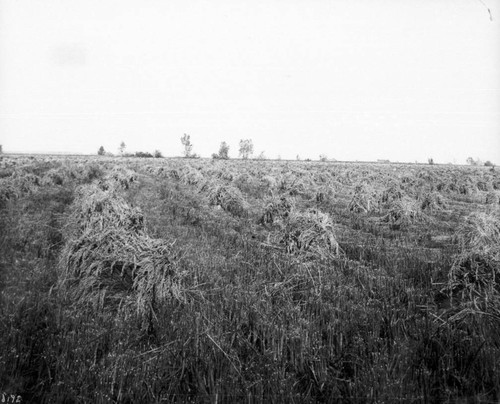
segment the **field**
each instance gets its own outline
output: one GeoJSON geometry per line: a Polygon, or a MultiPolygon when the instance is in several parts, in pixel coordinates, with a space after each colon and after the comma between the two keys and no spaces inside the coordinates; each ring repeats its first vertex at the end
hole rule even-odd
{"type": "Polygon", "coordinates": [[[0,394],[20,395],[23,402],[121,402],[249,402],[302,403],[315,402],[498,402],[500,395],[500,171],[483,167],[271,161],[4,156],[0,160],[0,394]]]}

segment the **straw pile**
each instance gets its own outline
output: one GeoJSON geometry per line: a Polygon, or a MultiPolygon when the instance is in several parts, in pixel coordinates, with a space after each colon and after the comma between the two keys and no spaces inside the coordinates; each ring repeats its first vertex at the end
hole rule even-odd
{"type": "Polygon", "coordinates": [[[180,181],[184,184],[191,185],[196,185],[200,183],[204,180],[204,177],[202,173],[197,169],[189,165],[184,167],[179,175],[179,177],[180,181]]]}
{"type": "Polygon", "coordinates": [[[180,298],[179,279],[172,256],[171,245],[162,240],[149,238],[144,229],[143,218],[141,211],[128,205],[112,185],[106,191],[96,184],[80,187],[77,192],[65,237],[67,241],[61,254],[60,267],[60,282],[63,289],[68,292],[72,300],[85,304],[92,304],[99,307],[115,308],[126,303],[134,305],[139,314],[151,316],[158,302],[168,299],[180,298]]]}
{"type": "Polygon", "coordinates": [[[499,193],[496,191],[491,191],[486,194],[485,203],[489,205],[496,205],[500,204],[500,193],[499,193]]]}
{"type": "Polygon", "coordinates": [[[291,211],[294,205],[293,200],[291,200],[285,196],[278,197],[272,196],[268,201],[264,210],[264,212],[259,221],[260,224],[273,224],[275,221],[280,220],[287,218],[291,211]]]}
{"type": "Polygon", "coordinates": [[[226,185],[216,182],[206,183],[204,187],[208,193],[208,200],[210,205],[215,206],[220,206],[221,208],[235,216],[242,217],[246,216],[248,212],[248,204],[240,190],[234,186],[226,185]]]}
{"type": "Polygon", "coordinates": [[[349,204],[349,210],[353,212],[360,213],[368,213],[373,209],[377,199],[376,191],[373,188],[366,184],[362,183],[355,186],[352,199],[349,204]]]}
{"type": "Polygon", "coordinates": [[[137,175],[134,171],[118,166],[114,166],[104,178],[103,183],[110,182],[114,182],[124,189],[128,190],[131,184],[137,181],[137,175]]]}
{"type": "Polygon", "coordinates": [[[389,184],[382,192],[380,196],[380,202],[383,203],[391,203],[396,200],[402,199],[405,194],[404,193],[399,184],[398,184],[394,182],[394,183],[389,184]]]}
{"type": "Polygon", "coordinates": [[[282,228],[280,233],[278,242],[284,245],[287,252],[291,254],[314,257],[320,257],[325,258],[329,256],[339,254],[339,245],[336,239],[332,220],[328,214],[314,210],[310,210],[303,212],[292,211],[289,215],[286,220],[282,222],[282,228]]]}
{"type": "Polygon", "coordinates": [[[496,213],[475,212],[468,216],[460,226],[457,232],[456,237],[461,252],[467,254],[477,254],[490,257],[496,260],[500,260],[500,215],[496,213]]]}
{"type": "Polygon", "coordinates": [[[421,199],[421,206],[420,206],[423,211],[429,211],[433,212],[442,211],[448,208],[446,201],[442,195],[438,192],[429,192],[423,195],[421,199]]]}
{"type": "Polygon", "coordinates": [[[335,187],[330,184],[321,184],[315,191],[315,199],[317,203],[329,202],[333,201],[335,194],[335,187]]]}
{"type": "Polygon", "coordinates": [[[500,300],[500,217],[498,213],[490,214],[482,212],[470,214],[458,230],[456,236],[460,251],[457,255],[450,271],[448,285],[444,291],[460,303],[472,302],[476,311],[480,306],[483,311],[498,311],[500,300]]]}
{"type": "Polygon", "coordinates": [[[425,217],[417,200],[409,197],[404,197],[400,199],[393,201],[386,216],[384,216],[383,221],[390,223],[393,226],[398,227],[407,226],[414,223],[423,221],[425,217]]]}

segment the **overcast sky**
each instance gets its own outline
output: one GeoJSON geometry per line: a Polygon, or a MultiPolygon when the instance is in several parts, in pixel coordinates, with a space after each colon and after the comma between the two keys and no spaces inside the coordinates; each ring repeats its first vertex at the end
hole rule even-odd
{"type": "Polygon", "coordinates": [[[0,143],[5,151],[96,153],[100,145],[115,154],[122,140],[130,152],[161,150],[165,156],[182,154],[181,135],[190,133],[195,152],[207,157],[217,151],[222,140],[230,143],[230,157],[236,157],[239,139],[252,138],[256,155],[263,151],[268,158],[317,158],[321,154],[340,160],[428,161],[465,163],[467,156],[500,163],[500,2],[496,0],[197,0],[0,0],[0,143]]]}

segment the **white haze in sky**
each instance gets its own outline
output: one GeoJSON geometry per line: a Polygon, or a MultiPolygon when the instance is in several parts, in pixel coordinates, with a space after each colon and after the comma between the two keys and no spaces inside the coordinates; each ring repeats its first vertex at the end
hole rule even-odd
{"type": "Polygon", "coordinates": [[[496,0],[256,0],[189,0],[0,0],[0,143],[5,151],[96,153],[100,145],[115,154],[122,140],[130,152],[160,150],[167,156],[182,154],[181,135],[190,133],[195,152],[206,157],[217,151],[222,140],[230,143],[230,157],[237,157],[239,139],[252,138],[256,155],[263,151],[268,158],[317,158],[321,154],[340,160],[428,161],[464,163],[467,156],[500,163],[500,3],[496,0]]]}

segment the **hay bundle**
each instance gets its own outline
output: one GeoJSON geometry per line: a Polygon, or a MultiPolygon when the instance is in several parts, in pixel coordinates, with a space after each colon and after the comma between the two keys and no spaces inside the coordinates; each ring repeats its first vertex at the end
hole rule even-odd
{"type": "Polygon", "coordinates": [[[6,202],[19,196],[19,193],[16,187],[13,182],[10,178],[1,178],[0,181],[0,207],[3,207],[6,203],[6,202]]]}
{"type": "Polygon", "coordinates": [[[100,305],[113,309],[126,302],[133,304],[139,313],[151,315],[157,303],[165,299],[179,298],[179,276],[176,271],[171,246],[163,240],[149,238],[144,230],[142,214],[139,209],[131,207],[112,189],[106,191],[95,185],[90,185],[80,189],[74,204],[66,236],[67,242],[61,254],[60,267],[60,284],[78,303],[100,305]]]}
{"type": "Polygon", "coordinates": [[[303,195],[307,194],[308,185],[306,178],[297,176],[288,172],[287,174],[280,176],[277,180],[276,186],[279,191],[283,193],[287,193],[288,195],[293,196],[303,195]]]}
{"type": "Polygon", "coordinates": [[[53,168],[46,172],[42,179],[42,185],[63,185],[64,181],[64,173],[62,170],[53,168]]]}
{"type": "Polygon", "coordinates": [[[395,183],[391,183],[384,189],[380,195],[380,202],[383,203],[391,203],[394,201],[402,199],[405,194],[403,190],[401,188],[399,184],[395,183]]]}
{"type": "Polygon", "coordinates": [[[413,199],[409,197],[403,197],[402,199],[394,201],[391,205],[387,214],[383,219],[385,222],[389,222],[393,226],[397,227],[406,226],[414,223],[423,221],[425,217],[417,200],[413,199]]]}
{"type": "Polygon", "coordinates": [[[479,180],[476,184],[477,189],[480,191],[486,192],[494,190],[493,189],[493,185],[490,181],[484,180],[479,180]]]}
{"type": "Polygon", "coordinates": [[[333,200],[335,193],[335,189],[332,185],[328,184],[322,184],[322,185],[318,187],[315,191],[315,199],[317,203],[329,202],[333,200]]]}
{"type": "Polygon", "coordinates": [[[204,176],[203,175],[199,170],[195,168],[190,166],[185,166],[180,174],[180,181],[185,184],[190,185],[196,185],[203,181],[204,180],[204,176]]]}
{"type": "Polygon", "coordinates": [[[224,185],[213,181],[208,187],[208,200],[210,205],[219,206],[226,211],[238,217],[242,217],[247,215],[248,205],[243,195],[239,189],[230,185],[224,185]]]}
{"type": "Polygon", "coordinates": [[[339,254],[339,246],[336,239],[332,220],[328,214],[314,210],[309,210],[305,212],[296,212],[292,211],[285,221],[282,222],[282,227],[278,241],[280,244],[284,244],[285,248],[288,253],[302,255],[306,256],[325,257],[339,254]]]}
{"type": "Polygon", "coordinates": [[[104,178],[104,181],[110,182],[114,182],[126,190],[130,187],[131,184],[137,181],[137,175],[134,171],[127,169],[123,167],[115,166],[109,172],[104,178]]]}
{"type": "Polygon", "coordinates": [[[371,211],[374,207],[375,203],[377,199],[377,193],[373,188],[366,184],[362,183],[355,186],[353,193],[353,196],[350,202],[348,207],[350,211],[358,213],[367,213],[371,211]]]}
{"type": "Polygon", "coordinates": [[[264,210],[264,212],[259,221],[260,224],[272,224],[277,220],[281,220],[287,218],[291,211],[294,205],[294,201],[284,196],[278,197],[273,196],[268,201],[264,210]]]}
{"type": "Polygon", "coordinates": [[[420,206],[423,211],[442,211],[448,208],[448,204],[442,195],[438,192],[430,192],[423,195],[421,199],[421,206],[420,206]]]}
{"type": "Polygon", "coordinates": [[[271,175],[266,175],[262,177],[261,181],[263,185],[264,186],[269,189],[275,189],[277,186],[277,181],[275,177],[271,175]]]}
{"type": "Polygon", "coordinates": [[[174,180],[179,181],[181,177],[181,176],[178,170],[174,169],[172,169],[168,171],[168,177],[174,180]]]}
{"type": "Polygon", "coordinates": [[[488,192],[485,199],[485,203],[489,205],[496,205],[500,204],[500,195],[498,192],[494,191],[489,191],[491,192],[488,192]]]}
{"type": "Polygon", "coordinates": [[[461,304],[473,302],[475,310],[479,305],[482,311],[498,311],[498,305],[500,301],[500,216],[496,214],[472,213],[458,229],[456,236],[460,249],[449,272],[448,286],[440,292],[447,294],[461,304]]]}
{"type": "Polygon", "coordinates": [[[461,253],[466,255],[477,254],[490,257],[495,260],[500,260],[500,215],[497,213],[474,212],[465,219],[458,229],[455,238],[460,248],[461,253]]]}

